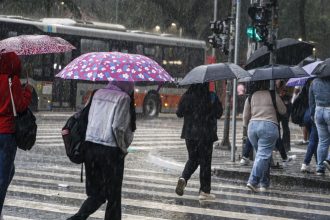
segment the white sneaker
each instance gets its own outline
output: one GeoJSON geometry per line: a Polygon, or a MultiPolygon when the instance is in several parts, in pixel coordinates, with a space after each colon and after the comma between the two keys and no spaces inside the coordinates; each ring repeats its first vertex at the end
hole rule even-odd
{"type": "Polygon", "coordinates": [[[213,194],[208,193],[204,193],[202,190],[199,195],[199,200],[215,200],[216,196],[213,194]]]}
{"type": "Polygon", "coordinates": [[[310,173],[311,171],[310,165],[302,164],[301,168],[301,172],[306,173],[310,173]]]}
{"type": "Polygon", "coordinates": [[[255,193],[258,192],[256,186],[252,185],[251,183],[247,183],[247,187],[253,192],[255,193]]]}
{"type": "Polygon", "coordinates": [[[288,156],[286,160],[281,160],[283,161],[283,165],[285,168],[288,164],[288,163],[296,159],[296,155],[291,155],[293,156],[288,156]]]}
{"type": "Polygon", "coordinates": [[[241,161],[240,159],[240,164],[241,166],[245,166],[249,165],[250,162],[248,158],[242,157],[241,161]]]}
{"type": "Polygon", "coordinates": [[[259,188],[259,191],[262,192],[268,192],[268,187],[263,187],[263,186],[259,188]]]}

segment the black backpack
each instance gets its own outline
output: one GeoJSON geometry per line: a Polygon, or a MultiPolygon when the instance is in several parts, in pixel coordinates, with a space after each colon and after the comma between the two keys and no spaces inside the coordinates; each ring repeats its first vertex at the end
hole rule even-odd
{"type": "Polygon", "coordinates": [[[301,92],[298,96],[294,101],[292,105],[291,115],[291,119],[294,124],[302,125],[303,124],[304,116],[305,112],[308,107],[308,92],[306,87],[304,85],[304,87],[301,92]]]}
{"type": "Polygon", "coordinates": [[[291,119],[294,124],[298,124],[299,125],[303,124],[304,115],[306,110],[305,105],[304,107],[303,102],[301,98],[297,97],[295,101],[293,102],[291,115],[291,119]]]}
{"type": "Polygon", "coordinates": [[[91,105],[92,99],[96,90],[94,90],[91,95],[89,102],[81,111],[76,113],[68,119],[66,123],[62,129],[62,137],[64,142],[66,153],[69,158],[73,163],[80,164],[84,162],[84,156],[85,138],[87,127],[89,110],[91,105]]]}

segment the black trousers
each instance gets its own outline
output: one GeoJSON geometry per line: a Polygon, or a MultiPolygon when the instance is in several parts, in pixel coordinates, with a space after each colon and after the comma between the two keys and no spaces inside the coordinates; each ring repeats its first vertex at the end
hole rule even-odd
{"type": "Polygon", "coordinates": [[[192,140],[186,139],[186,145],[188,152],[188,156],[189,156],[188,160],[185,165],[185,167],[182,173],[182,177],[187,181],[189,180],[191,176],[195,171],[198,167],[200,164],[200,191],[202,191],[206,193],[210,193],[211,187],[211,166],[213,147],[213,142],[212,142],[205,140],[192,140]]]}
{"type": "Polygon", "coordinates": [[[85,157],[86,183],[86,193],[88,197],[84,202],[77,214],[70,218],[70,220],[84,220],[88,218],[88,216],[95,212],[103,203],[108,202],[106,208],[104,220],[121,220],[121,194],[123,177],[124,167],[124,158],[123,154],[119,148],[115,148],[93,143],[89,143],[86,148],[85,157]]]}

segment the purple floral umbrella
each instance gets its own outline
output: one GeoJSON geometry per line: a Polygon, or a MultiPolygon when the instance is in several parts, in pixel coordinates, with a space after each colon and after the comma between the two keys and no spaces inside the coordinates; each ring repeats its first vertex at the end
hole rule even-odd
{"type": "Polygon", "coordinates": [[[93,52],[91,53],[83,54],[71,62],[60,72],[55,76],[65,79],[73,79],[93,81],[130,81],[137,82],[141,81],[160,82],[175,81],[156,61],[142,55],[116,52],[93,52]]]}
{"type": "Polygon", "coordinates": [[[60,53],[73,50],[75,47],[65,40],[59,37],[53,37],[46,35],[21,35],[19,36],[11,37],[0,41],[0,53],[14,52],[18,55],[32,55],[39,54],[56,53],[60,53]]]}

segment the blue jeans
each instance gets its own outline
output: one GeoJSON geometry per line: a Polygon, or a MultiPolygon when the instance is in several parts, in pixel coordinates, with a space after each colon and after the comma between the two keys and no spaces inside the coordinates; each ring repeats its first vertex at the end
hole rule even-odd
{"type": "Polygon", "coordinates": [[[327,159],[330,142],[330,107],[316,107],[315,114],[315,121],[319,137],[319,141],[317,151],[318,164],[317,168],[317,172],[324,172],[325,168],[323,164],[323,161],[327,159]]]}
{"type": "Polygon", "coordinates": [[[14,175],[15,171],[14,164],[14,160],[16,155],[17,147],[15,139],[13,134],[0,134],[0,213],[1,213],[3,206],[7,190],[10,183],[14,175]]]}
{"type": "Polygon", "coordinates": [[[268,187],[270,184],[270,163],[271,159],[272,151],[275,146],[276,142],[279,137],[278,126],[274,123],[267,121],[250,121],[248,128],[248,136],[250,140],[251,144],[252,144],[256,151],[256,155],[252,170],[248,182],[255,186],[259,185],[263,187],[268,187]]]}
{"type": "Polygon", "coordinates": [[[309,165],[314,154],[315,157],[316,162],[317,160],[317,154],[318,138],[318,134],[317,129],[315,124],[312,120],[310,116],[310,111],[311,110],[307,109],[304,115],[304,124],[308,131],[309,135],[309,143],[307,147],[307,149],[304,160],[304,164],[309,165]]]}

